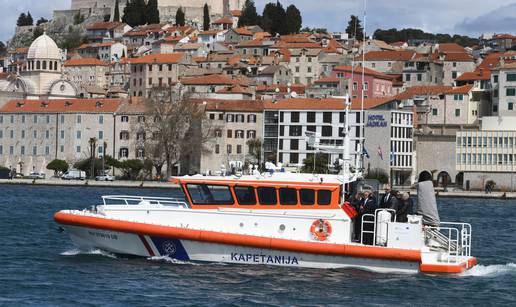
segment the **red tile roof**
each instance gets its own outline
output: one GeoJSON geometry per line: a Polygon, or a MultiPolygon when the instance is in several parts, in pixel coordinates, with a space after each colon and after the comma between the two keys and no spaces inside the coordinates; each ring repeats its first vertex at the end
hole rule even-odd
{"type": "Polygon", "coordinates": [[[109,64],[96,58],[81,58],[79,59],[71,59],[65,62],[64,66],[106,66],[109,64]]]}
{"type": "Polygon", "coordinates": [[[474,60],[472,56],[467,53],[449,53],[445,55],[444,60],[444,61],[463,62],[473,62],[474,60]]]}
{"type": "Polygon", "coordinates": [[[138,58],[133,58],[129,59],[130,64],[150,64],[159,63],[172,64],[177,63],[184,59],[185,55],[184,53],[173,53],[169,54],[153,54],[145,56],[138,58]]]}
{"type": "Polygon", "coordinates": [[[254,112],[259,113],[263,112],[264,106],[264,100],[233,100],[211,99],[194,99],[191,101],[201,102],[205,102],[207,103],[206,107],[206,111],[226,111],[249,112],[254,112]]]}
{"type": "Polygon", "coordinates": [[[85,28],[88,30],[109,30],[114,29],[120,26],[124,25],[124,23],[118,22],[98,22],[89,25],[85,28]]]}
{"type": "Polygon", "coordinates": [[[233,22],[232,18],[228,17],[223,17],[218,19],[215,21],[211,23],[213,24],[233,24],[233,22]]]}
{"type": "Polygon", "coordinates": [[[59,100],[12,100],[8,102],[0,109],[0,113],[113,113],[117,111],[121,103],[121,99],[61,99],[59,100]]]}
{"type": "MultiPolygon", "coordinates": [[[[414,51],[408,51],[402,50],[404,51],[373,51],[367,52],[364,56],[366,61],[406,61],[411,60],[415,53],[414,51]]],[[[361,60],[361,56],[359,56],[358,59],[361,60]]]]}
{"type": "Polygon", "coordinates": [[[381,72],[368,68],[363,68],[360,66],[354,66],[353,70],[351,66],[336,66],[333,71],[342,71],[349,72],[353,71],[356,74],[362,74],[363,71],[365,75],[367,75],[372,76],[377,78],[384,79],[392,80],[394,78],[390,76],[381,72]]]}
{"type": "Polygon", "coordinates": [[[253,34],[248,28],[244,27],[241,27],[233,29],[237,34],[245,36],[253,36],[253,34]]]}
{"type": "Polygon", "coordinates": [[[490,70],[486,70],[481,68],[473,72],[466,72],[459,76],[456,80],[457,81],[473,81],[482,80],[486,81],[491,79],[491,72],[490,70]]]}
{"type": "Polygon", "coordinates": [[[231,10],[230,12],[232,16],[237,17],[241,17],[242,15],[242,11],[240,10],[231,10]]]}
{"type": "Polygon", "coordinates": [[[392,96],[392,100],[403,100],[410,99],[416,96],[423,96],[430,95],[428,96],[445,94],[454,88],[450,86],[415,86],[406,89],[405,91],[393,97],[392,96]]]}
{"type": "Polygon", "coordinates": [[[315,81],[314,83],[338,83],[340,82],[340,78],[336,77],[328,76],[315,81]]]}
{"type": "Polygon", "coordinates": [[[446,94],[467,94],[470,92],[474,85],[472,84],[467,84],[469,85],[459,86],[461,87],[456,87],[446,92],[446,94]]]}
{"type": "MultiPolygon", "coordinates": [[[[280,93],[287,93],[288,91],[288,86],[285,84],[274,84],[272,85],[259,85],[255,88],[257,92],[268,93],[272,93],[276,91],[278,88],[280,93]]],[[[298,94],[305,94],[306,86],[303,84],[292,84],[290,88],[292,92],[296,92],[298,94]]]]}
{"type": "Polygon", "coordinates": [[[438,49],[440,53],[464,53],[466,52],[465,48],[455,43],[442,43],[438,45],[438,49]]]}

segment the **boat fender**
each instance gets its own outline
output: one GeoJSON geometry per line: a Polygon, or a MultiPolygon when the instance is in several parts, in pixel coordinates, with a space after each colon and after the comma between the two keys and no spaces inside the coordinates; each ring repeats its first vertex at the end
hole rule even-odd
{"type": "Polygon", "coordinates": [[[326,241],[329,236],[331,235],[332,231],[332,227],[330,222],[326,220],[320,219],[318,219],[313,222],[311,226],[310,231],[313,236],[314,239],[318,241],[326,241]]]}

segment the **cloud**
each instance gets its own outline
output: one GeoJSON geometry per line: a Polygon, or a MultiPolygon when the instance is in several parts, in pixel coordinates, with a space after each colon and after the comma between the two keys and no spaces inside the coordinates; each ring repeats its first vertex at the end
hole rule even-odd
{"type": "Polygon", "coordinates": [[[473,33],[477,35],[490,32],[501,33],[514,33],[516,30],[516,3],[511,3],[513,4],[506,5],[474,18],[466,18],[454,27],[459,31],[473,33]]]}

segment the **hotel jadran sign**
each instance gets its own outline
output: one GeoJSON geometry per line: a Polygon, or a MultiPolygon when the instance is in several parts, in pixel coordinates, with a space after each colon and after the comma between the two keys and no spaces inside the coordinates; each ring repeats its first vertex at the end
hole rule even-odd
{"type": "Polygon", "coordinates": [[[369,127],[387,127],[387,122],[385,119],[384,115],[368,115],[367,120],[366,126],[369,127]]]}

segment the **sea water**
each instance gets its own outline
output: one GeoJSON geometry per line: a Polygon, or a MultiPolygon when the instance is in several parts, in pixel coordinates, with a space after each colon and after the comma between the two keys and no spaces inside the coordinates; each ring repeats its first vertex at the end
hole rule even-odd
{"type": "Polygon", "coordinates": [[[87,208],[100,203],[100,195],[180,196],[177,189],[131,189],[25,186],[0,185],[1,198],[0,205],[0,306],[130,306],[243,305],[248,306],[381,305],[516,305],[516,201],[457,198],[442,198],[438,201],[442,221],[470,222],[473,227],[472,252],[478,259],[480,265],[460,275],[390,274],[374,273],[351,269],[328,270],[245,265],[203,264],[177,261],[166,257],[140,258],[120,256],[98,250],[85,252],[75,248],[66,234],[58,232],[52,216],[57,210],[87,208]]]}

